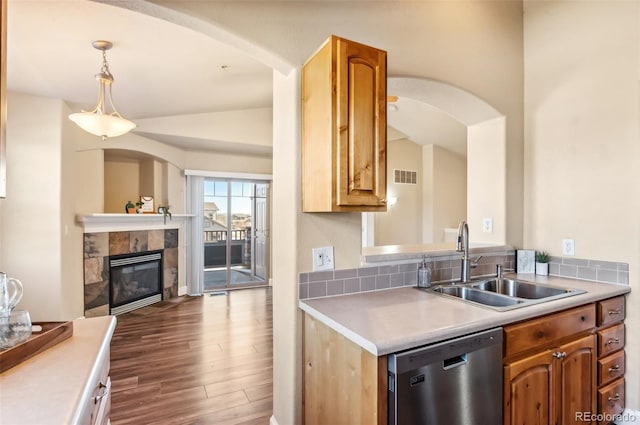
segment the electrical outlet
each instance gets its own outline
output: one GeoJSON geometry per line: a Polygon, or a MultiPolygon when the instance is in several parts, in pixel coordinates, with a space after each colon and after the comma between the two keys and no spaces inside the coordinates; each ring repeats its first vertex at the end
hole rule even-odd
{"type": "Polygon", "coordinates": [[[487,232],[488,233],[492,232],[492,218],[484,218],[483,221],[483,227],[482,225],[483,232],[487,232]]]}
{"type": "Polygon", "coordinates": [[[334,269],[334,262],[333,245],[328,247],[321,247],[312,249],[313,263],[313,271],[330,270],[334,269]]]}
{"type": "Polygon", "coordinates": [[[562,255],[570,256],[574,256],[575,255],[575,251],[574,240],[572,239],[563,239],[562,242],[562,255]]]}

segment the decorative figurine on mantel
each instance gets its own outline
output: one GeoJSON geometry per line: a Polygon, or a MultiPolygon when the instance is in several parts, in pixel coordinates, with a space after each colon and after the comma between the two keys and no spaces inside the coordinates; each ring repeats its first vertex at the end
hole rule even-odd
{"type": "Polygon", "coordinates": [[[142,212],[141,207],[145,204],[141,201],[137,201],[134,205],[129,199],[125,207],[125,212],[128,214],[134,214],[138,213],[138,214],[142,212]]]}

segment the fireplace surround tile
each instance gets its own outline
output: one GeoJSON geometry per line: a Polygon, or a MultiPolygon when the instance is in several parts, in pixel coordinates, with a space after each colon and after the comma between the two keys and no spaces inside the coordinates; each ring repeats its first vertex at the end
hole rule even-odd
{"type": "Polygon", "coordinates": [[[129,251],[130,253],[137,252],[143,252],[148,251],[148,231],[132,231],[129,235],[129,245],[130,243],[129,251]]]}
{"type": "MultiPolygon", "coordinates": [[[[104,256],[99,258],[89,258],[84,260],[84,279],[85,285],[98,282],[105,280],[104,275],[105,270],[104,263],[105,265],[104,256]]],[[[108,281],[108,261],[107,264],[107,268],[106,272],[108,281]]]]}
{"type": "Polygon", "coordinates": [[[108,298],[108,289],[109,281],[101,281],[94,283],[85,285],[85,310],[90,311],[96,308],[101,306],[106,305],[108,310],[109,299],[108,298]]]}
{"type": "Polygon", "coordinates": [[[165,231],[164,237],[165,243],[164,247],[165,249],[170,248],[177,248],[178,246],[178,229],[165,229],[164,233],[165,231]]]}
{"type": "Polygon", "coordinates": [[[130,232],[109,232],[109,255],[127,254],[131,252],[130,249],[130,232]]]}
{"type": "Polygon", "coordinates": [[[164,238],[164,230],[149,230],[148,233],[148,250],[152,251],[155,250],[159,250],[164,249],[165,245],[164,238]]]}
{"type": "Polygon", "coordinates": [[[84,258],[105,257],[109,255],[109,238],[108,233],[85,233],[83,238],[84,246],[84,258]]]}

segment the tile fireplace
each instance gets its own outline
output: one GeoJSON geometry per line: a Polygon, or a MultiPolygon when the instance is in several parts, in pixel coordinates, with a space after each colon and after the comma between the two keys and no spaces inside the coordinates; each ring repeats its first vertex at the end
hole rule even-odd
{"type": "Polygon", "coordinates": [[[118,314],[163,300],[178,297],[178,229],[162,229],[85,233],[83,246],[84,256],[84,291],[85,317],[91,317],[118,314]],[[112,260],[123,260],[136,262],[140,258],[144,259],[141,265],[124,264],[116,261],[115,266],[112,260]],[[142,280],[155,280],[154,284],[142,283],[142,280]],[[122,269],[114,274],[112,268],[122,269]],[[125,302],[124,297],[130,299],[125,302]]]}

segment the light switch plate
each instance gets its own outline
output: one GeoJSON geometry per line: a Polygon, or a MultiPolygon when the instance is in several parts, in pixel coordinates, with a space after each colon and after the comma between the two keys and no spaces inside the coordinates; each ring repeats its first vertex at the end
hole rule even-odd
{"type": "Polygon", "coordinates": [[[328,247],[320,247],[312,249],[312,257],[313,271],[330,270],[334,270],[334,260],[333,245],[328,247]]]}

